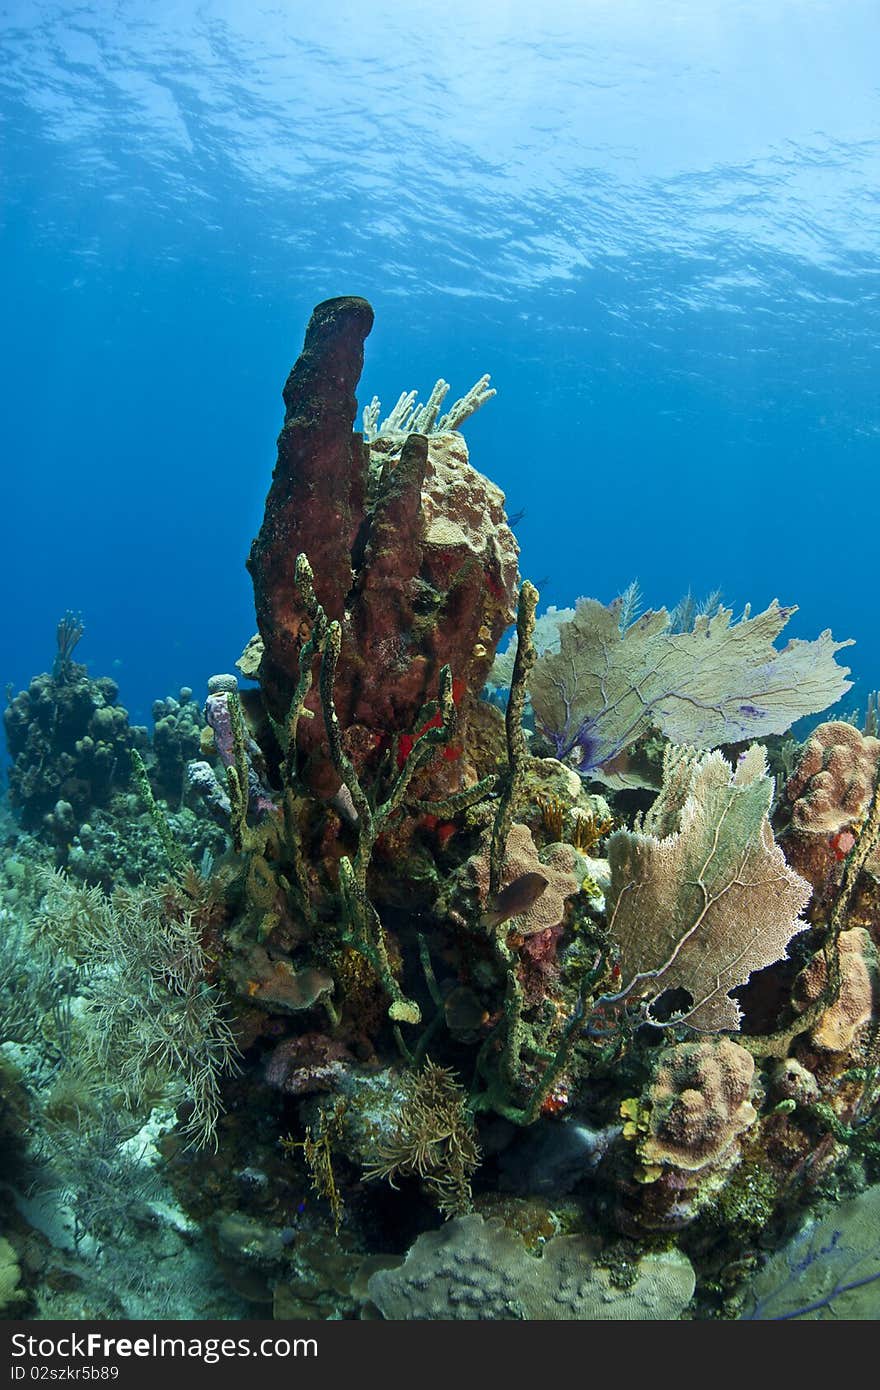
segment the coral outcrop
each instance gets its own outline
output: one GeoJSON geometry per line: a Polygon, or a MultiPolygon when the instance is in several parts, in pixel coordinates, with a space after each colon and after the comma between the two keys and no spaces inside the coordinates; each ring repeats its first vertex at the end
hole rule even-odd
{"type": "MultiPolygon", "coordinates": [[[[249,553],[259,629],[231,674],[211,676],[203,715],[188,689],[155,704],[155,736],[129,729],[112,682],[90,681],[72,654],[83,627],[73,614],[61,621],[55,666],[9,705],[13,799],[42,842],[7,818],[0,882],[0,1002],[15,1066],[34,1065],[25,1113],[6,1113],[53,1190],[70,1190],[77,1246],[90,1242],[127,1291],[116,1307],[136,1308],[118,1250],[138,1247],[150,1210],[165,1227],[169,1268],[199,1226],[234,1294],[280,1317],[601,1320],[737,1315],[737,1288],[819,1192],[880,1177],[879,878],[872,876],[880,833],[879,740],[841,723],[820,726],[798,762],[794,739],[774,751],[789,783],[773,818],[787,824],[788,861],[774,838],[766,749],[754,742],[845,689],[832,637],[775,648],[790,611],[776,604],[735,624],[716,599],[640,616],[636,586],[609,608],[587,601],[537,620],[538,590],[517,577],[517,549],[498,489],[472,467],[457,427],[492,394],[485,377],[442,418],[443,380],[423,406],[407,391],[383,421],[375,400],[355,433],[355,393],[373,312],[362,298],[319,304],[285,388],[285,418],[263,523],[249,553]],[[493,673],[506,692],[479,699],[501,632],[515,616],[516,637],[493,673]]],[[[0,1257],[14,1298],[17,1261],[31,1297],[31,1256],[16,1224],[0,1257]]],[[[797,1265],[795,1250],[752,1295],[756,1308],[771,1308],[797,1265]]],[[[859,1245],[859,1277],[874,1280],[875,1249],[859,1245]]],[[[826,1306],[846,1308],[849,1289],[834,1283],[826,1306]]],[[[809,1244],[810,1267],[830,1254],[809,1244]]]]}
{"type": "Polygon", "coordinates": [[[397,1320],[649,1320],[678,1318],[692,1296],[695,1278],[688,1259],[677,1252],[646,1255],[637,1262],[633,1278],[616,1285],[610,1272],[596,1263],[597,1245],[583,1236],[555,1236],[545,1246],[540,1260],[526,1253],[521,1241],[497,1219],[486,1221],[477,1214],[457,1218],[438,1231],[419,1236],[400,1269],[381,1271],[371,1277],[367,1289],[385,1318],[397,1320]]]}
{"type": "Polygon", "coordinates": [[[200,737],[204,722],[190,687],[182,687],[177,697],[171,696],[155,701],[152,708],[154,723],[152,746],[154,761],[151,778],[156,794],[174,808],[181,803],[187,784],[187,765],[193,759],[198,758],[200,749],[200,737]]]}
{"type": "MultiPolygon", "coordinates": [[[[783,846],[789,863],[816,888],[824,892],[840,876],[840,866],[854,843],[854,832],[866,814],[876,780],[880,758],[880,739],[860,733],[853,725],[840,721],[822,723],[812,732],[784,789],[784,799],[790,810],[790,823],[783,837],[783,846]]],[[[876,846],[865,866],[868,872],[880,878],[880,846],[876,846]]]]}
{"type": "Polygon", "coordinates": [[[674,1228],[687,1223],[724,1180],[741,1155],[740,1138],[757,1120],[757,1111],[750,1098],[755,1069],[753,1055],[727,1038],[676,1044],[661,1051],[649,1087],[640,1099],[623,1101],[624,1137],[634,1141],[638,1158],[635,1186],[630,1186],[630,1199],[638,1202],[640,1224],[655,1228],[674,1228]]]}
{"type": "Polygon", "coordinates": [[[117,703],[119,691],[116,682],[107,676],[91,680],[85,667],[68,657],[50,672],[34,677],[26,690],[14,695],[3,715],[7,741],[13,762],[9,778],[11,801],[26,829],[39,829],[48,815],[55,818],[48,826],[58,844],[67,844],[94,808],[107,806],[114,792],[127,785],[130,771],[130,749],[147,746],[147,730],[129,726],[127,711],[117,703]]]}
{"type": "MultiPolygon", "coordinates": [[[[460,434],[407,435],[401,448],[379,435],[368,445],[352,431],[356,410],[354,392],[363,364],[363,343],[372,325],[372,311],[363,299],[341,298],[317,306],[307,330],[304,348],[284,388],[286,414],[264,520],[249,557],[262,647],[259,683],[274,719],[285,719],[300,675],[299,659],[313,627],[310,608],[294,576],[293,562],[299,553],[309,558],[317,598],[329,620],[341,624],[341,652],[333,691],[341,728],[364,731],[350,743],[359,763],[395,736],[417,735],[420,710],[436,697],[441,668],[452,669],[458,710],[458,748],[465,734],[468,710],[483,686],[500,636],[512,620],[517,580],[517,544],[505,520],[503,493],[470,466],[460,434]]],[[[341,780],[331,766],[320,721],[304,719],[299,723],[298,741],[311,760],[310,779],[315,787],[333,793],[341,780]]],[[[317,714],[316,693],[307,698],[307,708],[317,714]]]]}

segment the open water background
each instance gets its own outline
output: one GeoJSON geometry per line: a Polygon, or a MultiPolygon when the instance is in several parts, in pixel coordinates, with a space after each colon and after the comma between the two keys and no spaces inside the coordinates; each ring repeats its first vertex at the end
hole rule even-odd
{"type": "Polygon", "coordinates": [[[151,700],[230,668],[254,628],[245,556],[260,519],[282,416],[280,392],[313,304],[333,294],[363,293],[377,310],[359,399],[391,406],[402,389],[449,379],[452,400],[488,370],[499,395],[464,428],[474,463],[502,486],[521,520],[522,568],[559,607],[583,593],[608,601],[635,576],[653,607],[720,586],[730,606],[799,603],[790,633],[857,638],[843,658],[859,680],[844,709],[880,684],[877,560],[880,326],[880,9],[874,0],[482,0],[323,0],[102,0],[98,3],[10,0],[0,5],[0,334],[2,574],[0,677],[18,687],[52,663],[56,621],[67,607],[82,611],[87,631],[78,653],[95,675],[113,673],[135,721],[148,722],[151,700]]]}

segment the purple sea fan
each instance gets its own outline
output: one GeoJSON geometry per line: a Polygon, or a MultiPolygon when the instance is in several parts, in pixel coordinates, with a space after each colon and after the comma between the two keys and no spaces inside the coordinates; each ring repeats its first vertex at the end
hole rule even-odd
{"type": "Polygon", "coordinates": [[[835,653],[852,642],[835,642],[827,629],[814,641],[792,640],[780,650],[773,643],[796,609],[774,602],[763,612],[751,618],[748,608],[736,624],[729,609],[697,617],[692,631],[673,632],[667,610],[649,611],[621,630],[619,599],[607,606],[591,599],[580,599],[571,620],[559,626],[559,650],[541,654],[531,676],[530,691],[538,729],[552,743],[559,758],[571,761],[582,774],[619,786],[639,783],[613,764],[643,734],[653,727],[672,741],[705,749],[785,732],[798,718],[824,710],[849,690],[848,670],[835,662],[835,653]]]}

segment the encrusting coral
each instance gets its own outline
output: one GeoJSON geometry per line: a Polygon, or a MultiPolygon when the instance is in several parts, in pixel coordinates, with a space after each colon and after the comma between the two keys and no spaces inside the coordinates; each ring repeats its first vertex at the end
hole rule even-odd
{"type": "MultiPolygon", "coordinates": [[[[841,933],[838,942],[840,980],[836,994],[812,1026],[810,1036],[816,1047],[829,1052],[848,1052],[852,1047],[858,1033],[873,1018],[878,991],[877,951],[869,933],[862,928],[856,927],[841,933]]],[[[817,952],[794,982],[793,1001],[796,1008],[802,1008],[827,996],[828,968],[823,955],[817,952]]]]}
{"type": "Polygon", "coordinates": [[[400,1269],[376,1272],[368,1283],[369,1294],[387,1319],[504,1320],[650,1320],[679,1318],[694,1290],[694,1273],[686,1257],[677,1252],[644,1255],[637,1263],[633,1278],[616,1286],[609,1271],[595,1263],[596,1247],[587,1237],[557,1236],[547,1243],[539,1260],[527,1253],[518,1239],[497,1220],[484,1221],[480,1215],[458,1217],[439,1231],[419,1236],[400,1269]]]}
{"type": "MultiPolygon", "coordinates": [[[[532,902],[524,895],[521,903],[511,895],[509,917],[505,918],[521,936],[526,937],[559,927],[564,920],[566,900],[578,892],[580,884],[575,872],[577,853],[570,845],[555,842],[539,853],[528,827],[514,822],[505,841],[503,864],[499,885],[500,893],[531,877],[544,880],[544,885],[532,902]]],[[[453,917],[465,925],[491,910],[492,900],[490,889],[491,868],[490,864],[491,830],[482,834],[478,852],[467,860],[461,871],[460,882],[465,893],[475,895],[477,907],[471,916],[460,907],[453,909],[453,917]]]]}

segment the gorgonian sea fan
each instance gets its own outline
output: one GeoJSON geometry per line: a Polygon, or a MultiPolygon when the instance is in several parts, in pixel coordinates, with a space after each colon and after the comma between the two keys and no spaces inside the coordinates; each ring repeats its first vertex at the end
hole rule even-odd
{"type": "Polygon", "coordinates": [[[783,607],[776,601],[753,618],[748,611],[734,624],[730,608],[696,618],[693,631],[673,631],[667,610],[649,611],[621,630],[619,599],[607,606],[590,599],[580,599],[571,620],[559,625],[559,649],[540,655],[531,677],[530,691],[538,728],[551,743],[560,759],[570,759],[582,774],[620,786],[628,780],[614,763],[643,734],[653,727],[673,742],[705,749],[783,733],[799,718],[825,710],[849,689],[848,670],[835,662],[835,653],[852,642],[835,642],[827,629],[815,641],[792,640],[780,650],[773,643],[797,608],[783,607]]]}

